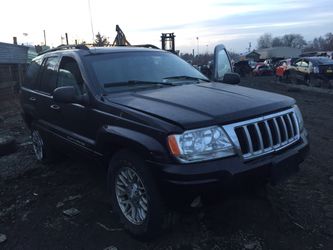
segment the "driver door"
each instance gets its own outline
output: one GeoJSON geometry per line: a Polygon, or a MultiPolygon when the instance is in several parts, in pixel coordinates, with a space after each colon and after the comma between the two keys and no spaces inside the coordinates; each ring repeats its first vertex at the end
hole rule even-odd
{"type": "MultiPolygon", "coordinates": [[[[58,124],[61,135],[66,141],[77,146],[81,149],[91,151],[94,146],[93,133],[93,128],[91,125],[91,112],[90,107],[78,103],[72,102],[74,103],[56,103],[57,107],[58,105],[60,119],[58,124]]],[[[69,86],[73,86],[76,91],[76,96],[88,95],[88,91],[84,81],[81,74],[79,66],[75,59],[71,57],[67,56],[62,56],[59,66],[57,82],[57,87],[69,86]]]]}

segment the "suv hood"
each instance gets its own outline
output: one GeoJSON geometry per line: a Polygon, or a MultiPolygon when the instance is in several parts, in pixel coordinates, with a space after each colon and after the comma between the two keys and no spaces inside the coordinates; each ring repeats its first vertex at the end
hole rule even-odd
{"type": "Polygon", "coordinates": [[[189,129],[219,124],[226,124],[254,117],[287,108],[294,104],[295,100],[289,97],[272,93],[239,86],[220,83],[208,82],[210,83],[194,84],[159,88],[157,89],[118,94],[111,94],[107,96],[108,101],[122,105],[145,113],[178,125],[185,129],[189,129]]]}

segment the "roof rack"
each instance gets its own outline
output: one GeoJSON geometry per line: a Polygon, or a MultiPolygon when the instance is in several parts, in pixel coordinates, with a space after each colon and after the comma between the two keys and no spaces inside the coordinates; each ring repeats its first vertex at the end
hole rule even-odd
{"type": "Polygon", "coordinates": [[[78,49],[89,50],[89,46],[88,48],[85,44],[81,44],[75,45],[76,44],[72,45],[62,45],[58,46],[55,48],[54,48],[47,50],[44,51],[39,53],[38,55],[41,55],[46,53],[60,50],[73,49],[78,49]]]}
{"type": "Polygon", "coordinates": [[[141,47],[148,48],[157,49],[161,49],[156,46],[151,44],[143,44],[141,45],[130,45],[133,47],[141,47]]]}

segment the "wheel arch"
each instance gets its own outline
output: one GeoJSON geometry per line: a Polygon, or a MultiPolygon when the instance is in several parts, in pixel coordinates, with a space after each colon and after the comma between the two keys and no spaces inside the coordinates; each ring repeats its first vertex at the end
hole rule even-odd
{"type": "Polygon", "coordinates": [[[147,160],[167,160],[168,156],[168,153],[165,147],[158,141],[154,138],[148,135],[126,128],[114,126],[105,126],[98,133],[96,146],[98,151],[104,155],[105,160],[110,160],[115,153],[124,150],[128,150],[134,152],[138,154],[142,157],[147,160]]]}

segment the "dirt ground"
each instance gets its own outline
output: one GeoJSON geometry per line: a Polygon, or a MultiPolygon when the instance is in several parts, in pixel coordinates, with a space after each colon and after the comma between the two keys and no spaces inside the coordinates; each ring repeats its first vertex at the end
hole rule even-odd
{"type": "Polygon", "coordinates": [[[0,125],[1,133],[15,136],[19,144],[18,152],[0,158],[0,249],[132,249],[191,249],[195,250],[204,249],[333,249],[333,95],[309,91],[305,88],[299,89],[286,84],[277,84],[271,77],[242,79],[242,85],[288,95],[296,99],[303,113],[306,127],[310,133],[311,147],[310,154],[302,165],[299,173],[277,186],[269,187],[266,195],[258,194],[242,194],[221,200],[217,205],[182,212],[175,226],[161,237],[149,243],[139,242],[122,230],[118,220],[111,210],[110,200],[106,191],[105,170],[94,163],[81,160],[65,159],[56,164],[43,165],[37,163],[33,156],[29,135],[21,119],[17,102],[13,101],[0,102],[0,125]],[[79,213],[72,217],[65,215],[63,211],[71,208],[78,209],[79,213]],[[1,234],[6,234],[7,241],[1,243],[1,234]]]}

